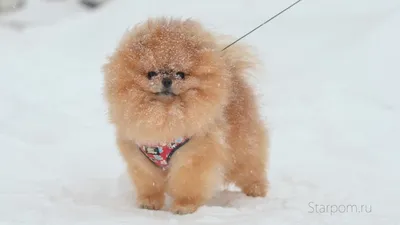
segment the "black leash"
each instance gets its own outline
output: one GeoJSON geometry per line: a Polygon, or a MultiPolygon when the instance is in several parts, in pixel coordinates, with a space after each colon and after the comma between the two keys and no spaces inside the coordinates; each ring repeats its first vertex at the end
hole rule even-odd
{"type": "Polygon", "coordinates": [[[236,43],[250,34],[264,25],[277,17],[284,12],[291,8],[303,0],[299,0],[289,6],[285,9],[280,12],[272,17],[255,28],[246,34],[241,37],[224,48],[220,51],[224,51],[225,50],[236,43]]]}

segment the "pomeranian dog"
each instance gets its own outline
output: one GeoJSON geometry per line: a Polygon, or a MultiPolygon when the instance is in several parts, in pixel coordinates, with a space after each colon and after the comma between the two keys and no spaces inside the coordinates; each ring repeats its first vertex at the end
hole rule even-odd
{"type": "Polygon", "coordinates": [[[120,152],[127,165],[127,169],[136,190],[138,207],[160,211],[164,206],[166,193],[173,199],[170,211],[177,214],[193,213],[210,199],[223,184],[236,184],[247,196],[262,197],[266,196],[268,189],[267,167],[268,157],[268,133],[259,114],[254,91],[246,79],[249,70],[258,63],[246,47],[236,44],[221,52],[229,42],[223,38],[207,30],[197,21],[190,19],[161,18],[149,19],[126,32],[117,47],[104,66],[104,95],[109,108],[110,121],[116,127],[116,142],[120,152]]]}

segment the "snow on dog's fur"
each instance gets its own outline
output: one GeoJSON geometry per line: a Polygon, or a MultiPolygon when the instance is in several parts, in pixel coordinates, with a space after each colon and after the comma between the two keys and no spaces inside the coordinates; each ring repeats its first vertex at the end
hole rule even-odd
{"type": "Polygon", "coordinates": [[[220,50],[229,43],[225,39],[205,30],[201,24],[193,20],[155,18],[140,24],[125,34],[116,50],[104,67],[105,77],[105,96],[108,103],[110,120],[116,126],[116,138],[119,149],[127,165],[129,173],[137,192],[137,202],[139,207],[158,210],[164,206],[165,192],[174,199],[170,210],[175,213],[185,214],[194,212],[211,197],[223,182],[235,183],[248,196],[265,196],[268,189],[267,173],[268,143],[267,130],[260,118],[252,87],[246,81],[247,71],[255,66],[255,59],[246,48],[237,43],[224,51],[220,50]],[[172,156],[169,169],[164,171],[157,167],[140,152],[136,145],[148,143],[166,143],[180,137],[191,137],[190,141],[184,145],[172,156]],[[167,79],[169,84],[163,83],[167,79]]]}

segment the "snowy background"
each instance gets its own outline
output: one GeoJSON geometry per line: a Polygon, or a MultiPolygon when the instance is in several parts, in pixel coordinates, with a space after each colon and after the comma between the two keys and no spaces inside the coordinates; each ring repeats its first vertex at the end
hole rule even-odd
{"type": "Polygon", "coordinates": [[[134,204],[134,194],[114,142],[112,126],[107,122],[105,105],[101,94],[102,82],[101,66],[127,28],[152,16],[165,15],[200,19],[209,29],[239,37],[290,4],[290,0],[229,0],[224,1],[150,0],[112,0],[95,10],[89,10],[72,0],[50,2],[30,0],[24,8],[16,12],[0,14],[0,224],[58,225],[69,224],[247,224],[258,225],[309,224],[400,225],[400,143],[400,2],[396,0],[306,0],[243,40],[256,48],[264,64],[265,69],[255,76],[263,114],[269,124],[271,135],[270,193],[266,199],[248,198],[237,192],[222,192],[193,215],[177,216],[165,211],[157,212],[137,209],[134,204]],[[342,207],[354,205],[353,211],[342,207]]]}

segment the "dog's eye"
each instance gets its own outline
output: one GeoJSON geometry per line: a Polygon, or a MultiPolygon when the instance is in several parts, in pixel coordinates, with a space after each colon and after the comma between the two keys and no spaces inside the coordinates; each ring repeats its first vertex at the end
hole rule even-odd
{"type": "Polygon", "coordinates": [[[185,77],[185,73],[180,71],[176,73],[176,76],[182,79],[186,78],[185,77]]]}
{"type": "Polygon", "coordinates": [[[150,73],[149,71],[147,75],[149,80],[153,78],[151,77],[157,76],[157,73],[154,71],[150,71],[150,73]]]}

